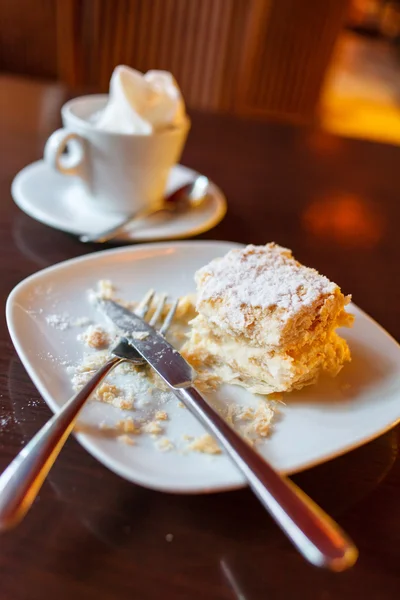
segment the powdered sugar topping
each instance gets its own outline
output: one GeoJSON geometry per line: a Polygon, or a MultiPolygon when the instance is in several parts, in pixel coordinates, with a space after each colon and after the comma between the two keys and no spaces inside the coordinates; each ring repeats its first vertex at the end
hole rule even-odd
{"type": "Polygon", "coordinates": [[[321,294],[328,295],[333,293],[337,286],[315,270],[302,265],[294,259],[290,250],[271,243],[264,246],[249,245],[242,250],[233,250],[223,257],[212,261],[196,273],[196,282],[198,286],[197,308],[201,311],[201,303],[211,300],[223,300],[223,313],[228,316],[232,325],[243,327],[246,323],[246,313],[250,309],[257,308],[273,310],[283,309],[280,319],[286,322],[304,306],[311,305],[321,294]]]}

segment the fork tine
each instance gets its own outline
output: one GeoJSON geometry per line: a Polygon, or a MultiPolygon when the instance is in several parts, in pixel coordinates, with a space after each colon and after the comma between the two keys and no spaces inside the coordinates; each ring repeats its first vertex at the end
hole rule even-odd
{"type": "Polygon", "coordinates": [[[167,298],[167,294],[163,293],[160,297],[157,304],[155,311],[152,317],[149,322],[150,326],[155,326],[161,314],[165,304],[167,298]]]}
{"type": "Polygon", "coordinates": [[[179,299],[177,299],[172,305],[164,321],[162,326],[159,331],[160,335],[165,335],[170,326],[176,312],[179,303],[179,299]]]}
{"type": "Polygon", "coordinates": [[[150,307],[152,301],[155,294],[155,291],[152,289],[150,289],[143,298],[134,312],[139,316],[143,318],[144,318],[148,311],[150,307]]]}

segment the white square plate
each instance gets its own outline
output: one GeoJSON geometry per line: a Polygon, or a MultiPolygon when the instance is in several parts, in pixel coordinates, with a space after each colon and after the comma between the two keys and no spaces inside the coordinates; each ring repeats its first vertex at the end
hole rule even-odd
{"type": "MultiPolygon", "coordinates": [[[[46,315],[66,313],[72,318],[87,316],[99,321],[98,314],[86,299],[86,290],[95,287],[98,279],[110,279],[117,286],[120,297],[138,300],[150,288],[166,292],[175,297],[194,291],[193,273],[212,259],[240,245],[228,242],[200,242],[152,244],[100,252],[64,262],[39,272],[23,281],[11,292],[7,304],[7,322],[13,343],[28,373],[51,409],[55,412],[73,393],[64,363],[76,362],[83,353],[74,328],[61,331],[48,325],[46,315]]],[[[272,434],[258,449],[281,472],[290,474],[337,456],[376,437],[395,425],[400,418],[400,347],[383,329],[353,304],[350,309],[356,316],[354,329],[341,331],[349,342],[353,359],[335,379],[323,380],[317,385],[286,396],[272,434]]],[[[193,452],[183,453],[175,450],[163,453],[158,450],[149,436],[141,436],[136,446],[127,446],[116,440],[99,434],[78,433],[77,438],[90,453],[112,470],[130,480],[148,487],[172,492],[197,493],[232,489],[244,485],[244,479],[225,455],[212,457],[193,452]]],[[[168,410],[170,419],[166,435],[173,441],[185,434],[200,435],[205,432],[188,411],[171,401],[168,410]]],[[[102,420],[121,418],[121,411],[112,406],[97,402],[88,402],[80,416],[80,423],[96,429],[102,420]]],[[[241,388],[226,385],[216,396],[216,401],[238,401],[242,404],[254,402],[255,398],[241,388]]]]}

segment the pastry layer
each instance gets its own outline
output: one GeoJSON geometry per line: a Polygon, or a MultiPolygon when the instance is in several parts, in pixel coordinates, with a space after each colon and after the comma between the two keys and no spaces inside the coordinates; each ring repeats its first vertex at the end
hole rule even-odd
{"type": "Polygon", "coordinates": [[[216,329],[210,330],[203,316],[198,316],[192,322],[191,336],[182,351],[191,364],[201,370],[205,367],[210,370],[224,382],[240,385],[254,393],[265,394],[294,390],[315,382],[322,371],[334,376],[339,372],[345,362],[351,359],[348,344],[333,331],[327,336],[325,340],[302,346],[297,352],[293,350],[287,351],[268,350],[264,347],[252,345],[223,334],[219,335],[216,329]]]}

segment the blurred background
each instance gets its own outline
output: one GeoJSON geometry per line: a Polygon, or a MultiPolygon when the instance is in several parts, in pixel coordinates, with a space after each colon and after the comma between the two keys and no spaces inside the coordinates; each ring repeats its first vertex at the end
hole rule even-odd
{"type": "Polygon", "coordinates": [[[0,70],[4,73],[61,81],[78,94],[82,91],[106,91],[113,68],[118,64],[126,64],[143,71],[154,68],[170,70],[177,79],[189,108],[232,113],[263,119],[275,119],[316,124],[325,130],[343,135],[400,143],[400,1],[388,0],[17,0],[0,0],[0,70]]]}

